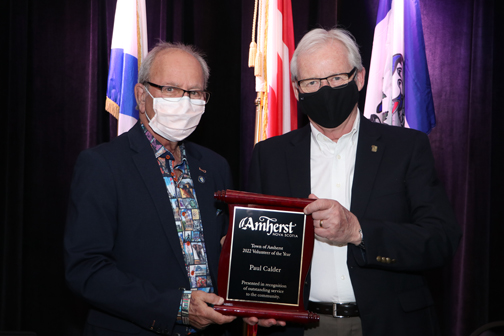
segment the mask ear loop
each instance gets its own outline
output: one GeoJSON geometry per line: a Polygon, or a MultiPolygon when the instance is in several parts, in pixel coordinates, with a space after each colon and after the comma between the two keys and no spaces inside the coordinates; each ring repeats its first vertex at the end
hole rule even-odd
{"type": "Polygon", "coordinates": [[[145,90],[151,97],[151,98],[155,99],[154,98],[146,86],[143,84],[145,90]]]}
{"type": "MultiPolygon", "coordinates": [[[[150,95],[153,100],[154,100],[154,98],[150,93],[148,89],[145,85],[143,85],[146,92],[150,95]]],[[[147,111],[144,112],[146,113],[144,113],[149,123],[151,122],[151,120],[148,115],[147,111]]],[[[155,113],[156,113],[155,109],[154,112],[155,113]]]]}

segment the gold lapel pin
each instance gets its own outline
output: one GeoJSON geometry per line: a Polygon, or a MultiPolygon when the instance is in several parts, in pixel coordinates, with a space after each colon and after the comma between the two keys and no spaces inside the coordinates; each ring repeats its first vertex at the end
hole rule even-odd
{"type": "Polygon", "coordinates": [[[376,145],[372,145],[371,148],[372,152],[377,152],[378,147],[376,145]]]}

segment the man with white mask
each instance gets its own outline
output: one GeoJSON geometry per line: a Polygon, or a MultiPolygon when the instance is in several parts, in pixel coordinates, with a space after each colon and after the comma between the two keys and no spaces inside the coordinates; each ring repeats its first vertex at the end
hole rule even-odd
{"type": "Polygon", "coordinates": [[[91,305],[84,329],[84,335],[151,335],[155,333],[174,335],[221,335],[221,325],[236,319],[216,312],[209,306],[223,303],[223,299],[215,294],[221,240],[227,229],[226,206],[215,201],[213,195],[215,191],[231,188],[231,176],[229,167],[225,159],[208,149],[184,140],[197,126],[210,95],[205,91],[209,75],[208,66],[202,57],[190,46],[161,42],[148,55],[142,64],[134,91],[139,111],[139,122],[129,131],[110,142],[82,152],[75,167],[64,243],[65,249],[66,277],[69,287],[91,305]]]}

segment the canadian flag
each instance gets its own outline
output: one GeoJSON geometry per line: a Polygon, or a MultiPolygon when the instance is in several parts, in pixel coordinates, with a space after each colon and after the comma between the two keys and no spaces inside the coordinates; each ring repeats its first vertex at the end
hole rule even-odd
{"type": "MultiPolygon", "coordinates": [[[[291,0],[257,0],[256,4],[257,22],[257,45],[256,50],[251,51],[249,66],[255,66],[256,90],[258,96],[256,114],[255,143],[270,137],[283,134],[297,128],[297,105],[290,79],[290,63],[294,50],[294,39],[292,13],[291,0]]],[[[253,41],[255,36],[256,18],[254,18],[253,41]]],[[[255,49],[254,41],[251,45],[251,49],[255,49]]]]}

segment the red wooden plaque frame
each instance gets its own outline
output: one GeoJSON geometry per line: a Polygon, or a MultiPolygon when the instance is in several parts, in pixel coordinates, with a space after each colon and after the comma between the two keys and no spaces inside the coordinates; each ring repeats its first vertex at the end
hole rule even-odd
{"type": "Polygon", "coordinates": [[[263,319],[273,318],[279,320],[304,324],[317,322],[320,318],[317,314],[304,310],[303,287],[310,265],[313,252],[314,238],[313,220],[310,214],[305,217],[304,239],[302,259],[301,279],[298,290],[299,298],[297,305],[289,305],[254,302],[227,299],[229,274],[232,243],[233,239],[234,211],[235,207],[261,208],[282,211],[291,211],[302,212],[305,206],[314,201],[313,199],[309,199],[273,196],[232,190],[215,192],[214,198],[228,203],[230,216],[230,222],[227,236],[220,257],[218,288],[218,292],[225,300],[224,304],[219,306],[214,306],[215,310],[225,315],[248,317],[254,316],[263,319]]]}

